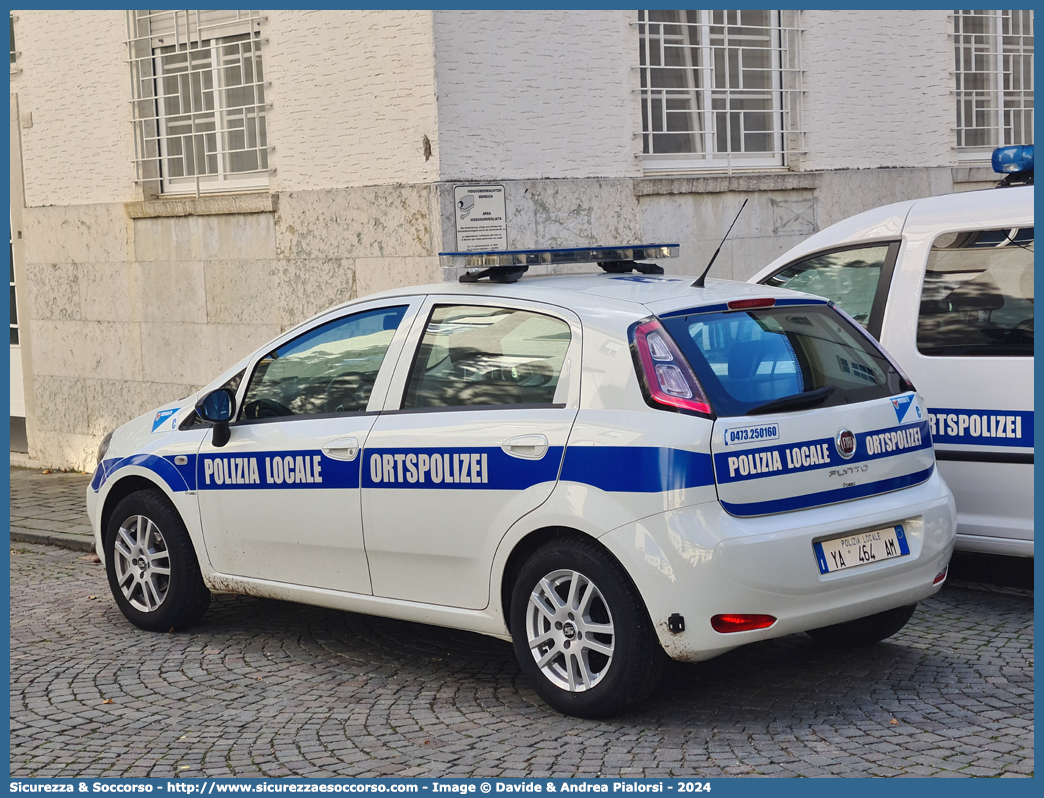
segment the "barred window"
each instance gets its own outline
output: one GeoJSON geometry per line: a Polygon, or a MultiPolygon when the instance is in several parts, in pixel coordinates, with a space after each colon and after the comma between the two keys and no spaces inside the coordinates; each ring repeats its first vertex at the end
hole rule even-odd
{"type": "Polygon", "coordinates": [[[128,48],[134,94],[136,181],[146,185],[147,192],[170,194],[267,188],[269,164],[265,114],[266,107],[259,11],[128,11],[128,48]]]}
{"type": "Polygon", "coordinates": [[[1000,146],[1033,143],[1033,10],[954,10],[953,15],[955,63],[956,133],[959,156],[963,159],[988,159],[993,149],[1000,146]]]}
{"type": "Polygon", "coordinates": [[[801,150],[796,103],[800,88],[800,66],[798,62],[798,30],[795,23],[797,12],[757,10],[721,11],[664,10],[639,12],[640,56],[644,162],[647,169],[731,168],[784,166],[787,155],[801,150]]]}

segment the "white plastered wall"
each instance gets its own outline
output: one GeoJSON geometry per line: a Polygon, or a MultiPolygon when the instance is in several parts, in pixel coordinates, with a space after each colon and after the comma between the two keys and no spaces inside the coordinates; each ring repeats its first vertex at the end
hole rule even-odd
{"type": "Polygon", "coordinates": [[[437,179],[439,159],[431,11],[266,11],[264,68],[273,107],[267,113],[269,141],[276,147],[271,155],[273,191],[299,191],[431,181],[437,179]],[[424,158],[423,137],[428,136],[432,156],[424,158]]]}
{"type": "Polygon", "coordinates": [[[127,35],[125,12],[117,10],[93,11],[52,11],[26,10],[17,12],[16,30],[20,72],[12,79],[12,90],[18,91],[22,126],[22,148],[26,207],[127,201],[136,198],[133,177],[134,148],[131,122],[130,79],[125,42],[127,35]]]}
{"type": "Polygon", "coordinates": [[[638,36],[635,11],[448,11],[434,11],[435,64],[438,93],[441,179],[452,181],[610,177],[640,176],[640,106],[637,93],[638,36]]]}
{"type": "Polygon", "coordinates": [[[949,35],[951,27],[946,10],[916,11],[905,10],[847,11],[803,10],[801,56],[804,70],[803,118],[807,153],[802,162],[802,170],[856,169],[947,166],[955,163],[954,145],[953,42],[949,35]]]}

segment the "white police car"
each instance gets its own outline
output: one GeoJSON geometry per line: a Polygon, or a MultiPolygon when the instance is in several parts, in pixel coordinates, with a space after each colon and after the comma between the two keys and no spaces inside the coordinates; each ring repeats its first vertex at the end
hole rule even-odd
{"type": "Polygon", "coordinates": [[[927,401],[932,434],[942,474],[954,492],[958,512],[957,549],[995,554],[1033,556],[1033,447],[1034,443],[1033,332],[1034,323],[1033,252],[1033,186],[1017,185],[1027,170],[1032,181],[1032,147],[1007,147],[995,152],[994,168],[1007,174],[1004,187],[910,201],[881,207],[840,222],[807,239],[751,278],[751,282],[787,287],[830,298],[860,321],[902,365],[927,401]]]}
{"type": "Polygon", "coordinates": [[[117,604],[134,625],[163,632],[199,621],[213,592],[251,594],[464,629],[513,640],[522,669],[545,701],[565,713],[601,717],[627,708],[653,688],[666,655],[685,662],[707,659],[749,642],[805,631],[834,644],[868,644],[895,633],[944,580],[955,534],[953,497],[935,469],[927,412],[905,378],[861,328],[817,297],[720,280],[701,287],[634,260],[669,257],[677,248],[670,246],[496,254],[460,258],[487,266],[491,282],[435,285],[383,293],[336,307],[266,344],[195,395],[128,422],[105,440],[87,497],[89,514],[117,604]],[[609,274],[542,277],[511,283],[528,262],[601,261],[609,274]]]}

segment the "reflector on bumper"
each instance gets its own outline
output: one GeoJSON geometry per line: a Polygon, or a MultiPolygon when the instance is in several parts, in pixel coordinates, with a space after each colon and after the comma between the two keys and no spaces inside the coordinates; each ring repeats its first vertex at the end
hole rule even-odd
{"type": "Polygon", "coordinates": [[[777,620],[774,616],[758,614],[720,614],[712,617],[711,622],[712,627],[719,633],[728,633],[767,628],[773,625],[777,620]]]}

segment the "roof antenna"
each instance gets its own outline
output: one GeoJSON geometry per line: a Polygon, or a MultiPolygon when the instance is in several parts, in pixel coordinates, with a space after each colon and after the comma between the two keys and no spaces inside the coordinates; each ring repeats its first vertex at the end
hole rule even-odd
{"type": "Polygon", "coordinates": [[[703,272],[691,285],[691,287],[705,288],[705,279],[709,271],[731,231],[743,210],[749,199],[748,197],[743,203],[733,222],[720,243],[703,272]]]}

